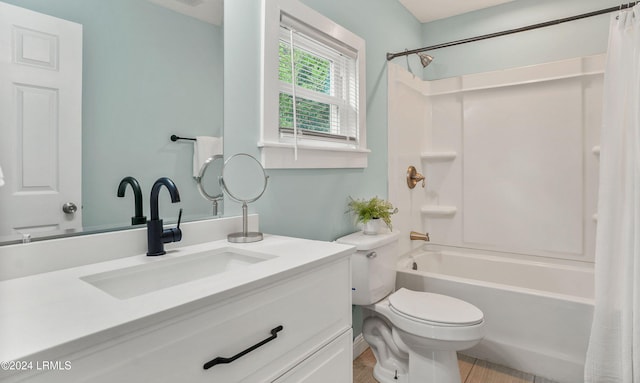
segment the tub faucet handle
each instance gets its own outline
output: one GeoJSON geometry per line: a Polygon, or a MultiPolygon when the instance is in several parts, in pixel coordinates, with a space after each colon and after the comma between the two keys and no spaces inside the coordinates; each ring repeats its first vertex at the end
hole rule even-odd
{"type": "Polygon", "coordinates": [[[430,241],[429,234],[429,233],[422,234],[414,231],[411,231],[410,234],[410,239],[413,240],[417,240],[430,241]]]}

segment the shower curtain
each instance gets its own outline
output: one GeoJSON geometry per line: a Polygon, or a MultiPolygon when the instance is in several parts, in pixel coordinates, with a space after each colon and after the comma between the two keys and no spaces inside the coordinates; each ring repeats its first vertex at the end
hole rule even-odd
{"type": "Polygon", "coordinates": [[[585,367],[585,383],[640,382],[640,4],[612,16],[604,84],[604,101],[601,140],[600,172],[595,264],[596,284],[594,318],[585,367]]]}

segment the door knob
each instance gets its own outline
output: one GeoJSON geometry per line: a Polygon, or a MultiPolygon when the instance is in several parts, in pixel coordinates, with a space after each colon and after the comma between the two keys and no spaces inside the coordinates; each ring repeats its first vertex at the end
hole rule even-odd
{"type": "Polygon", "coordinates": [[[77,206],[72,202],[66,202],[62,207],[62,211],[66,214],[74,214],[77,210],[77,206]]]}

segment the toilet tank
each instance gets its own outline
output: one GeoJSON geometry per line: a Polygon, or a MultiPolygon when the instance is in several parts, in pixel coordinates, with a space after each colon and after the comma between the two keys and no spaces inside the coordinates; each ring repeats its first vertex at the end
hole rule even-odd
{"type": "Polygon", "coordinates": [[[352,304],[357,305],[367,305],[376,303],[394,290],[395,284],[398,241],[399,236],[398,232],[390,232],[374,235],[366,235],[361,232],[357,232],[340,238],[335,242],[356,246],[356,252],[351,256],[352,272],[352,304]]]}

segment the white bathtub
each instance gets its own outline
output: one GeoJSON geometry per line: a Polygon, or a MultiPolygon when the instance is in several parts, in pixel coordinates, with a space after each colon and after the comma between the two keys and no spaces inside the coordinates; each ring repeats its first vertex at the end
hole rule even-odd
{"type": "Polygon", "coordinates": [[[463,352],[468,355],[504,365],[563,383],[583,383],[583,370],[593,313],[593,268],[589,266],[577,266],[526,260],[511,259],[505,256],[465,253],[449,251],[421,251],[403,256],[399,263],[396,285],[414,290],[439,293],[459,298],[476,305],[484,312],[487,332],[485,338],[474,348],[463,352]],[[411,270],[414,262],[418,270],[411,270]]]}

